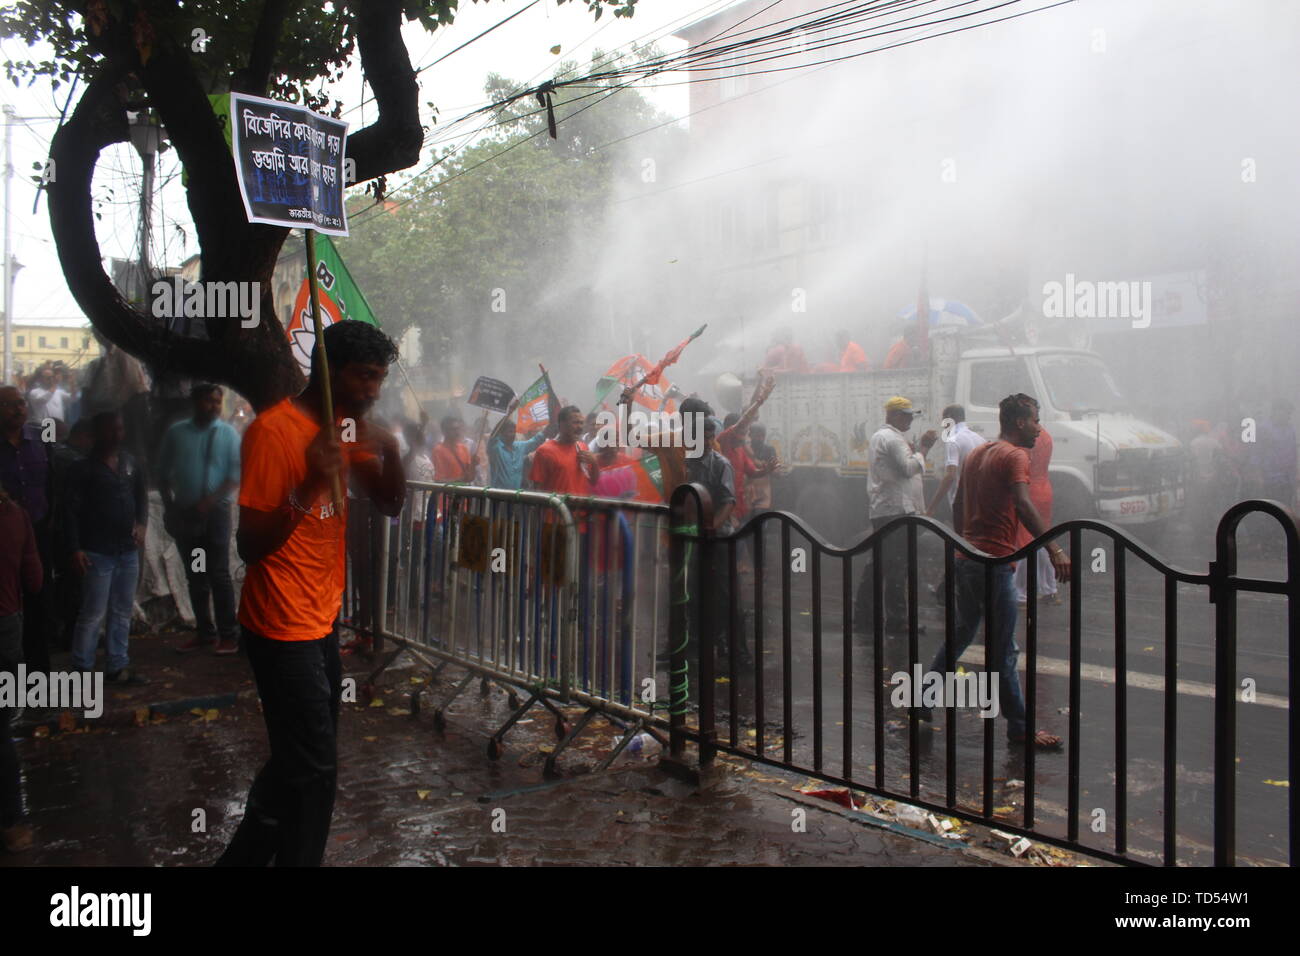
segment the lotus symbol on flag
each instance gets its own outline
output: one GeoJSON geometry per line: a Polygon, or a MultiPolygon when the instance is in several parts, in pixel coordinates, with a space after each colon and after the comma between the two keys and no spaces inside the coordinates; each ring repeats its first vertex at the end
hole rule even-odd
{"type": "MultiPolygon", "coordinates": [[[[286,330],[292,353],[304,375],[310,375],[310,361],[315,339],[308,284],[304,281],[295,300],[291,319],[286,330]]],[[[322,331],[342,319],[339,308],[328,294],[322,289],[318,289],[318,298],[322,313],[322,331]]]]}

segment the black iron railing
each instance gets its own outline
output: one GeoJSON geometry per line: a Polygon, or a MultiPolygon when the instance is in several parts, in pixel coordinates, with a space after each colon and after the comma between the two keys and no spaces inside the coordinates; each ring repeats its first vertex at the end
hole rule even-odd
{"type": "MultiPolygon", "coordinates": [[[[784,511],[756,515],[731,536],[712,533],[707,491],[697,485],[682,485],[671,498],[672,666],[679,694],[670,714],[670,753],[679,760],[692,740],[704,765],[720,750],[884,797],[899,797],[926,809],[1126,864],[1179,862],[1179,585],[1203,586],[1213,607],[1213,861],[1232,866],[1237,857],[1237,598],[1242,591],[1285,597],[1287,781],[1295,781],[1297,611],[1300,551],[1294,515],[1275,501],[1247,501],[1230,508],[1217,525],[1215,561],[1202,574],[1172,566],[1115,525],[1093,520],[1068,521],[1008,556],[995,558],[975,550],[938,522],[916,515],[895,517],[849,548],[836,548],[784,511]],[[982,567],[984,671],[997,670],[991,655],[996,570],[1018,560],[1028,562],[1024,636],[1026,739],[1033,741],[1043,691],[1037,570],[1046,544],[1064,536],[1073,559],[1069,582],[1066,696],[1064,832],[1041,819],[1039,756],[1032,745],[1023,747],[1024,801],[1017,820],[996,807],[995,720],[984,720],[978,792],[974,801],[961,765],[956,714],[945,721],[942,793],[922,786],[931,764],[923,735],[924,710],[908,706],[905,726],[890,729],[886,704],[886,644],[895,652],[905,636],[909,674],[920,662],[920,533],[943,549],[941,558],[926,554],[935,575],[942,568],[943,637],[948,667],[956,669],[954,640],[959,624],[958,563],[974,562],[982,567]],[[1085,590],[1085,533],[1109,542],[1113,647],[1113,739],[1114,779],[1107,847],[1080,839],[1083,794],[1096,798],[1095,780],[1082,779],[1083,746],[1100,747],[1105,738],[1083,722],[1084,644],[1099,627],[1085,631],[1084,611],[1094,615],[1098,605],[1085,590]],[[1159,764],[1163,772],[1158,852],[1135,852],[1130,811],[1130,679],[1162,695],[1159,764]],[[1283,529],[1285,578],[1280,580],[1238,576],[1236,530],[1245,516],[1271,515],[1283,529]],[[1161,577],[1158,624],[1148,619],[1140,634],[1130,633],[1129,555],[1161,577]],[[1163,638],[1163,679],[1128,672],[1135,641],[1151,643],[1163,638]],[[886,585],[905,575],[906,633],[886,635],[886,585]],[[828,752],[827,706],[837,691],[825,679],[839,668],[839,756],[828,752]],[[766,628],[779,624],[779,695],[769,691],[768,651],[778,650],[766,628]],[[855,600],[854,558],[869,558],[869,601],[855,600]],[[906,785],[890,783],[887,772],[905,730],[906,785]],[[856,679],[854,654],[865,648],[868,657],[867,708],[856,679]],[[854,766],[869,723],[869,767],[854,766]],[[871,617],[860,644],[855,635],[855,614],[871,617]],[[792,577],[807,572],[811,595],[793,588],[792,577]],[[795,567],[793,535],[805,550],[805,566],[795,567]],[[764,550],[773,539],[780,542],[776,563],[764,550]],[[769,731],[779,727],[780,747],[769,747],[769,731]],[[796,606],[810,628],[792,625],[796,606]],[[825,585],[838,579],[838,595],[825,596],[825,585]],[[811,666],[811,687],[795,679],[811,666]],[[773,705],[781,710],[779,722],[768,720],[773,705]],[[827,646],[827,640],[838,642],[838,660],[827,646]],[[839,608],[839,628],[827,615],[839,608]],[[721,703],[715,688],[726,680],[721,703]]],[[[1290,863],[1296,861],[1296,804],[1288,788],[1284,822],[1290,863]]]]}

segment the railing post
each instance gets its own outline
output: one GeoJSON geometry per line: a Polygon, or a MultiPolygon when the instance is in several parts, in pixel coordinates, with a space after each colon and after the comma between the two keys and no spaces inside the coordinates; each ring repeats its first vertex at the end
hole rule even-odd
{"type": "Polygon", "coordinates": [[[376,588],[375,602],[377,617],[373,628],[372,653],[376,655],[383,653],[384,635],[387,630],[389,554],[391,527],[390,519],[376,508],[372,508],[373,514],[377,515],[381,521],[379,566],[375,574],[376,588]]]}
{"type": "Polygon", "coordinates": [[[702,772],[712,764],[716,755],[715,672],[716,648],[715,582],[710,581],[713,556],[717,549],[715,542],[715,529],[701,522],[696,584],[692,597],[698,612],[696,616],[699,626],[697,643],[699,667],[699,766],[702,772]]]}
{"type": "MultiPolygon", "coordinates": [[[[691,676],[689,662],[692,640],[701,650],[706,643],[700,638],[703,624],[700,585],[707,570],[703,565],[706,555],[701,552],[702,532],[712,521],[712,508],[708,492],[699,484],[684,484],[677,487],[670,498],[669,586],[669,750],[660,763],[668,770],[691,775],[685,759],[691,676]]],[[[701,761],[712,758],[714,749],[711,737],[709,745],[701,744],[701,761]]]]}
{"type": "Polygon", "coordinates": [[[1214,798],[1214,866],[1221,867],[1235,866],[1236,686],[1237,599],[1230,579],[1236,572],[1236,527],[1240,519],[1231,520],[1225,514],[1216,533],[1216,558],[1209,566],[1209,599],[1215,606],[1214,798]]]}

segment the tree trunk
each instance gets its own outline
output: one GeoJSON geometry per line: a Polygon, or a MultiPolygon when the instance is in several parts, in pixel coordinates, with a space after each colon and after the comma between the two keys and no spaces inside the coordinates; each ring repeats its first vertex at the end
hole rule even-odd
{"type": "MultiPolygon", "coordinates": [[[[302,388],[303,380],[274,309],[271,278],[288,229],[247,223],[231,157],[206,95],[193,70],[186,47],[160,36],[143,65],[127,27],[121,24],[94,40],[104,57],[68,121],[55,134],[50,149],[56,175],[48,187],[51,227],[64,274],[73,297],[102,336],[158,371],[225,384],[241,394],[259,411],[302,388]],[[104,147],[128,140],[127,83],[134,78],[144,87],[189,175],[187,198],[198,235],[202,281],[259,283],[260,323],[245,329],[237,317],[207,319],[205,340],[175,334],[151,314],[127,303],[105,273],[96,234],[91,185],[97,159],[104,147]]],[[[368,0],[354,11],[362,62],[380,111],[375,124],[348,136],[347,155],[356,161],[358,183],[410,166],[418,160],[424,134],[418,116],[418,88],[401,35],[402,0],[368,0]]],[[[263,8],[249,66],[236,80],[251,93],[264,93],[289,3],[271,2],[263,8]]]]}

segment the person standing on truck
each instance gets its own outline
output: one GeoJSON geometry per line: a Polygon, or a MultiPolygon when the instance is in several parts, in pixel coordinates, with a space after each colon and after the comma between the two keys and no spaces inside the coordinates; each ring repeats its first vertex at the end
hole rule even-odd
{"type": "Polygon", "coordinates": [[[865,352],[860,345],[852,340],[847,330],[839,330],[836,336],[836,342],[841,354],[840,355],[838,371],[844,373],[870,371],[870,363],[865,352]]]}
{"type": "Polygon", "coordinates": [[[901,336],[891,347],[886,357],[883,368],[887,370],[915,367],[923,365],[920,347],[919,325],[914,323],[905,327],[901,336]]]}
{"type": "MultiPolygon", "coordinates": [[[[1028,453],[1042,432],[1036,400],[1022,393],[1005,397],[999,405],[1000,437],[975,449],[967,458],[954,503],[955,530],[976,548],[998,558],[1016,551],[1023,524],[1033,538],[1048,530],[1030,495],[1030,459],[1028,453]]],[[[1014,639],[1017,623],[1013,562],[992,566],[993,589],[988,633],[993,641],[987,652],[998,676],[997,707],[1008,720],[1008,740],[1013,744],[1027,743],[1026,708],[1017,673],[1019,649],[1014,639]]],[[[954,660],[948,660],[946,641],[939,645],[929,671],[946,675],[973,640],[984,616],[985,562],[957,554],[955,563],[957,610],[953,647],[954,660]]],[[[1050,562],[1058,581],[1066,580],[1071,568],[1071,558],[1054,542],[1048,546],[1050,562]]],[[[1044,749],[1057,749],[1062,741],[1045,730],[1037,730],[1032,745],[1044,749]]],[[[919,720],[933,720],[929,707],[916,709],[919,720]]]]}
{"type": "MultiPolygon", "coordinates": [[[[924,458],[937,439],[937,433],[930,429],[921,436],[919,453],[905,436],[919,410],[904,396],[894,396],[885,403],[886,424],[871,437],[868,448],[869,513],[874,531],[878,531],[893,518],[918,511],[914,491],[914,480],[924,472],[924,458]]],[[[882,549],[882,567],[880,571],[884,581],[885,631],[890,637],[907,634],[905,535],[896,532],[885,539],[882,549]]],[[[861,580],[858,588],[855,613],[855,631],[865,632],[871,627],[872,576],[868,570],[861,580]]],[[[925,633],[924,626],[918,626],[918,633],[925,633]]]]}
{"type": "Polygon", "coordinates": [[[773,333],[772,343],[765,356],[764,369],[773,372],[809,373],[810,369],[803,349],[794,343],[793,329],[788,326],[773,333]]]}

